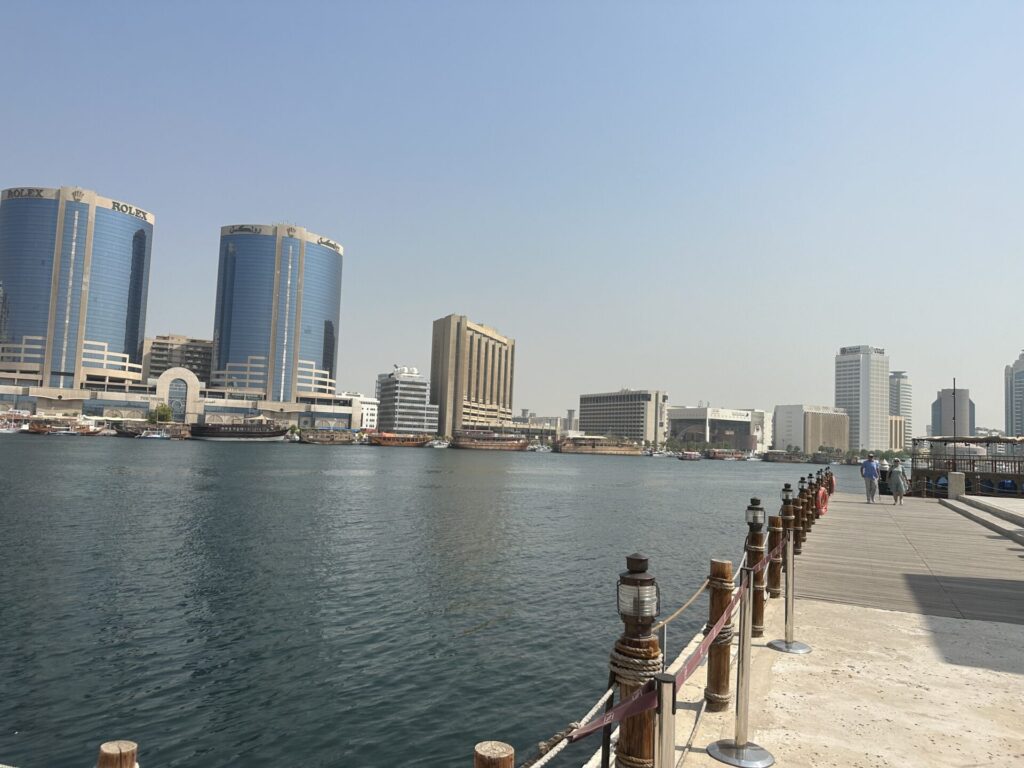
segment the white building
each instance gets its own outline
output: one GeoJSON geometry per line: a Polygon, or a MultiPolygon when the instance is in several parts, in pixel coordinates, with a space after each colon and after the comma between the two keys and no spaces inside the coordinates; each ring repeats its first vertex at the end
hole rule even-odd
{"type": "Polygon", "coordinates": [[[1005,396],[1005,431],[1007,436],[1013,436],[1024,435],[1024,352],[1023,350],[1017,360],[1011,365],[1006,366],[1004,372],[1005,396]]]}
{"type": "Polygon", "coordinates": [[[425,434],[434,435],[438,433],[438,406],[429,402],[430,383],[415,367],[396,367],[392,372],[378,375],[376,385],[376,396],[378,401],[377,428],[382,432],[405,434],[425,434]]]}
{"type": "Polygon", "coordinates": [[[904,446],[910,446],[913,437],[912,414],[912,386],[905,371],[891,371],[889,377],[889,416],[902,417],[904,426],[903,442],[904,446]]]}
{"type": "Polygon", "coordinates": [[[835,359],[835,406],[845,411],[849,417],[849,434],[850,450],[887,450],[889,445],[889,359],[884,349],[863,345],[841,348],[835,359]]]}
{"type": "Polygon", "coordinates": [[[341,396],[351,398],[353,411],[352,429],[377,430],[379,402],[377,398],[365,395],[359,392],[344,392],[341,396]]]}
{"type": "Polygon", "coordinates": [[[673,406],[668,408],[669,433],[672,438],[686,444],[724,447],[763,454],[771,444],[773,428],[772,415],[758,409],[730,409],[701,406],[673,406]]]}

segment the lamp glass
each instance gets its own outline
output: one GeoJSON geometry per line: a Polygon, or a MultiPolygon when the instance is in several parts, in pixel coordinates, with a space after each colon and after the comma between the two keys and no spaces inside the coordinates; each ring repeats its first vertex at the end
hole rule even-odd
{"type": "Polygon", "coordinates": [[[753,507],[748,507],[746,510],[746,522],[749,524],[757,525],[759,526],[764,524],[765,512],[763,508],[753,507]]]}
{"type": "Polygon", "coordinates": [[[640,586],[618,583],[618,611],[620,615],[641,618],[652,618],[658,614],[658,589],[656,585],[650,585],[640,586]]]}

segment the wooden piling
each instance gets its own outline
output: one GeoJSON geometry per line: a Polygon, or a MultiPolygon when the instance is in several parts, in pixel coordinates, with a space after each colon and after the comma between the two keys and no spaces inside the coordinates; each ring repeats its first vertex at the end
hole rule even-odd
{"type": "Polygon", "coordinates": [[[96,764],[98,768],[135,768],[137,760],[138,746],[135,742],[124,740],[116,740],[101,744],[96,764]]]}
{"type": "MultiPolygon", "coordinates": [[[[780,550],[773,555],[767,570],[767,590],[769,598],[777,598],[781,596],[782,567],[783,557],[780,550]]],[[[783,520],[781,516],[769,516],[769,538],[768,547],[773,552],[783,539],[783,520]]]]}
{"type": "MultiPolygon", "coordinates": [[[[708,711],[723,711],[729,708],[731,698],[729,689],[731,640],[733,635],[733,623],[731,618],[709,648],[707,668],[707,683],[704,693],[708,711]]],[[[730,560],[712,559],[710,564],[709,587],[709,618],[705,630],[706,635],[723,615],[732,599],[733,585],[733,566],[730,560]]]]}
{"type": "Polygon", "coordinates": [[[801,504],[801,524],[799,532],[801,544],[806,542],[807,536],[811,526],[810,519],[812,515],[809,492],[805,491],[802,497],[801,504]]]}
{"type": "Polygon", "coordinates": [[[496,741],[484,741],[475,745],[473,768],[515,768],[515,755],[513,747],[505,743],[496,741]]]}
{"type": "MultiPolygon", "coordinates": [[[[754,580],[751,623],[752,629],[752,637],[762,637],[764,633],[764,611],[766,580],[766,568],[756,573],[754,580]]],[[[766,550],[765,542],[766,536],[763,529],[748,533],[746,550],[748,567],[755,568],[761,563],[765,556],[766,550]]]]}

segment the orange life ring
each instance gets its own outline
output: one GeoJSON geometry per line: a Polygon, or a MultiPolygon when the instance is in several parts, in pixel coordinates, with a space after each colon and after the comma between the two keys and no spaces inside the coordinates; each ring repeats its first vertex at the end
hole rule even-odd
{"type": "Polygon", "coordinates": [[[824,487],[820,487],[817,492],[816,505],[817,509],[822,516],[827,512],[828,501],[829,497],[828,491],[824,487]]]}

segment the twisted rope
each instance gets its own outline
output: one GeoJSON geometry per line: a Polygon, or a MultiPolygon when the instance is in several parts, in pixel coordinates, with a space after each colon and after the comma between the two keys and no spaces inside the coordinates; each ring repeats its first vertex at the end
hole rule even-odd
{"type": "Polygon", "coordinates": [[[617,768],[654,768],[654,763],[653,759],[636,758],[626,755],[621,755],[616,752],[615,761],[617,768]]]}
{"type": "Polygon", "coordinates": [[[656,632],[679,617],[685,610],[689,608],[708,587],[710,582],[710,579],[706,579],[684,605],[668,617],[652,627],[652,632],[656,632]]]}
{"type": "Polygon", "coordinates": [[[662,671],[662,654],[658,653],[655,657],[647,659],[639,659],[624,655],[614,648],[609,657],[609,665],[618,683],[630,685],[643,684],[662,671]]]}
{"type": "Polygon", "coordinates": [[[572,731],[590,722],[596,715],[600,709],[609,699],[613,694],[615,688],[609,688],[580,721],[569,724],[566,729],[555,734],[552,738],[538,744],[538,756],[524,763],[520,768],[541,768],[546,765],[560,752],[566,747],[568,743],[566,736],[572,731]]]}

